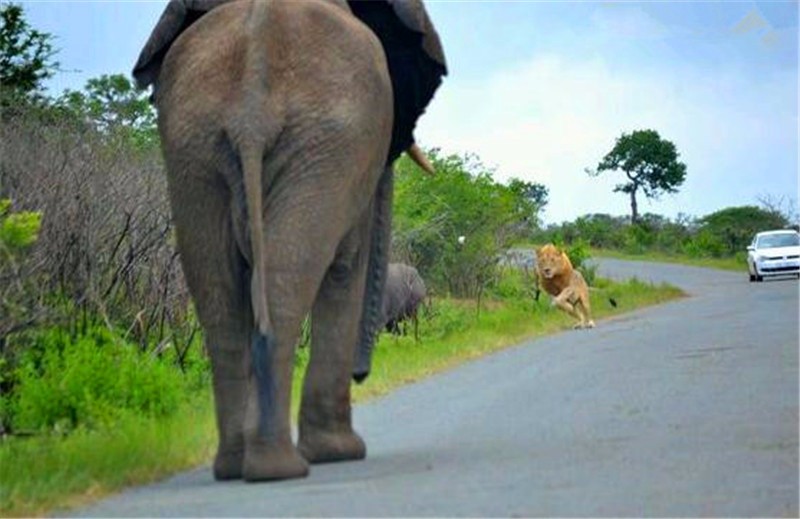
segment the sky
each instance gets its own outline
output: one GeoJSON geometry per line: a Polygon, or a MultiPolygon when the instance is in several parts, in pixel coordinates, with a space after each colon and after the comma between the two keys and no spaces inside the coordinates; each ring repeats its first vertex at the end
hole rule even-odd
{"type": "MultiPolygon", "coordinates": [[[[624,178],[619,171],[590,178],[584,170],[595,167],[623,133],[652,128],[676,146],[688,174],[679,192],[651,201],[640,196],[639,211],[658,213],[673,218],[681,214],[698,217],[731,206],[759,204],[759,198],[798,204],[798,0],[754,1],[622,1],[426,0],[429,13],[441,37],[450,71],[416,129],[417,142],[449,154],[475,154],[500,182],[513,177],[544,184],[551,191],[543,221],[556,224],[589,213],[630,214],[628,196],[612,190],[624,178]]],[[[167,1],[60,1],[22,1],[31,26],[54,34],[62,71],[47,84],[51,93],[82,88],[87,79],[103,74],[128,73],[167,1]]]]}

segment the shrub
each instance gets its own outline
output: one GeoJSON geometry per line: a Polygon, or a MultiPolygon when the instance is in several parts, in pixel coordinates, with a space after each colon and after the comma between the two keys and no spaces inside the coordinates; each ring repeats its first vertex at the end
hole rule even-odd
{"type": "Polygon", "coordinates": [[[707,229],[702,229],[691,239],[687,241],[683,247],[683,252],[689,256],[695,258],[706,258],[710,257],[715,258],[722,257],[725,253],[726,247],[724,242],[718,235],[707,229]]]}
{"type": "Polygon", "coordinates": [[[701,226],[701,233],[705,231],[715,236],[715,242],[712,254],[716,257],[723,255],[731,255],[744,250],[757,232],[772,229],[786,228],[789,224],[785,216],[774,210],[765,209],[754,206],[742,206],[726,208],[707,215],[700,219],[701,226]]]}
{"type": "Polygon", "coordinates": [[[105,328],[95,327],[85,334],[73,337],[61,330],[53,329],[36,333],[37,346],[27,349],[19,364],[12,374],[16,381],[14,394],[5,397],[2,405],[5,421],[16,431],[68,431],[80,426],[92,428],[107,426],[126,412],[155,417],[166,416],[175,411],[194,387],[208,371],[207,365],[195,357],[189,364],[193,377],[182,376],[175,364],[164,358],[142,352],[133,344],[127,342],[105,328]]]}
{"type": "Polygon", "coordinates": [[[4,355],[6,338],[9,334],[23,330],[36,324],[43,313],[41,295],[33,269],[28,259],[28,250],[38,239],[42,215],[38,212],[11,212],[11,201],[7,199],[0,199],[0,392],[8,389],[3,379],[3,372],[8,369],[8,362],[4,355]]]}
{"type": "Polygon", "coordinates": [[[407,158],[401,158],[396,165],[398,171],[395,193],[392,251],[396,261],[402,261],[414,265],[420,272],[427,285],[438,294],[450,294],[456,297],[478,297],[494,278],[500,255],[515,241],[528,236],[542,202],[528,197],[540,196],[534,186],[515,180],[509,187],[493,180],[491,171],[472,156],[461,157],[457,156],[439,157],[435,150],[429,154],[437,173],[432,177],[420,173],[407,158]]]}
{"type": "MultiPolygon", "coordinates": [[[[74,329],[85,324],[86,316],[99,315],[117,326],[129,329],[142,348],[161,343],[174,329],[188,326],[189,299],[176,253],[162,161],[157,147],[137,148],[126,140],[109,138],[70,112],[51,107],[18,111],[6,118],[0,128],[0,197],[11,198],[19,209],[43,214],[38,239],[18,265],[36,284],[37,297],[44,292],[50,300],[46,312],[41,312],[38,321],[46,325],[59,324],[74,329]]],[[[30,217],[23,223],[18,217],[16,224],[34,225],[36,221],[30,217]]]]}
{"type": "Polygon", "coordinates": [[[23,212],[11,213],[11,200],[5,199],[0,199],[0,261],[9,261],[14,254],[33,244],[37,239],[41,223],[41,213],[37,212],[23,212]]]}
{"type": "Polygon", "coordinates": [[[515,301],[533,298],[533,284],[532,273],[523,268],[505,267],[500,269],[496,278],[489,291],[489,295],[494,298],[509,301],[515,301]]]}
{"type": "Polygon", "coordinates": [[[422,336],[437,339],[441,339],[458,332],[463,331],[467,324],[473,322],[475,318],[475,310],[466,305],[462,301],[450,299],[437,299],[432,309],[431,316],[430,326],[421,326],[420,331],[422,336]]]}
{"type": "Polygon", "coordinates": [[[590,257],[589,248],[585,241],[579,240],[568,246],[563,248],[569,259],[572,265],[576,269],[581,269],[590,257]]]}

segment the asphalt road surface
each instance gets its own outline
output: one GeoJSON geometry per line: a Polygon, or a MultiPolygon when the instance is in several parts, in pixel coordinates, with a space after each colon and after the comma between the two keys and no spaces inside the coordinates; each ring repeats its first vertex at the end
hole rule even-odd
{"type": "Polygon", "coordinates": [[[276,483],[213,482],[209,466],[185,473],[158,484],[133,489],[73,513],[80,516],[484,516],[798,516],[798,282],[792,279],[749,284],[746,275],[691,267],[601,260],[600,275],[670,282],[687,290],[691,297],[600,322],[594,331],[570,331],[528,342],[398,390],[388,396],[355,408],[355,424],[369,445],[365,461],[313,466],[309,478],[276,483]]]}

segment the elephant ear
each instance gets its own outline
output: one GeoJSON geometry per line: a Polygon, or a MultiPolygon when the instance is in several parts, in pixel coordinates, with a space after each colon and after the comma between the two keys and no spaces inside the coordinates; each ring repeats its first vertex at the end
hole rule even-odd
{"type": "Polygon", "coordinates": [[[407,28],[418,33],[422,34],[422,38],[421,45],[428,57],[442,66],[443,75],[446,75],[447,69],[446,61],[439,36],[433,25],[421,0],[388,0],[395,14],[407,28]]]}
{"type": "Polygon", "coordinates": [[[172,44],[178,37],[184,31],[208,11],[231,0],[170,0],[139,56],[132,73],[138,88],[143,89],[157,81],[163,60],[172,44]]]}
{"type": "Polygon", "coordinates": [[[447,71],[446,63],[439,36],[429,18],[421,0],[349,0],[348,3],[354,15],[375,33],[384,49],[394,94],[394,120],[391,144],[387,164],[391,163],[414,143],[413,132],[417,121],[429,103],[447,71]]]}

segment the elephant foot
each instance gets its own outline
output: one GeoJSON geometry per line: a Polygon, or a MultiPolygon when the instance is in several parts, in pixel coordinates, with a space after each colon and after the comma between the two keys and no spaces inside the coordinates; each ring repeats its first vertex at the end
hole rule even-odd
{"type": "Polygon", "coordinates": [[[215,479],[219,481],[238,479],[242,479],[242,468],[244,455],[243,451],[239,450],[240,451],[228,452],[219,451],[215,458],[213,466],[213,474],[215,479]]]}
{"type": "Polygon", "coordinates": [[[251,482],[298,478],[307,476],[309,471],[309,464],[298,452],[290,442],[287,446],[266,445],[262,444],[248,445],[242,467],[242,475],[245,480],[251,482]]]}
{"type": "Polygon", "coordinates": [[[311,463],[322,463],[364,459],[366,455],[366,445],[360,436],[354,432],[340,432],[336,433],[316,431],[312,433],[301,432],[298,448],[303,457],[311,463]]]}

